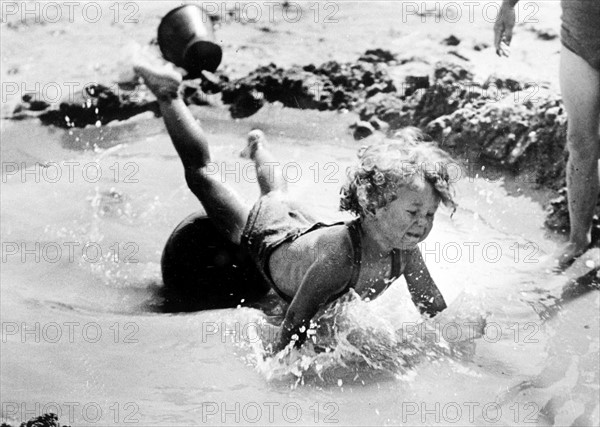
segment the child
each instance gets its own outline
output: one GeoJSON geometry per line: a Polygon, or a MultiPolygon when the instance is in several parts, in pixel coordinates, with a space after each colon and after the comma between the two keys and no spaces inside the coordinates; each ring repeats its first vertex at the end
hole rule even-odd
{"type": "Polygon", "coordinates": [[[411,130],[405,133],[403,140],[367,147],[359,152],[360,165],[349,172],[348,181],[342,189],[341,209],[354,213],[359,217],[348,223],[323,224],[314,222],[298,205],[286,199],[286,183],[280,170],[271,166],[276,163],[266,148],[264,135],[258,129],[250,132],[245,154],[255,162],[261,195],[253,207],[246,206],[231,188],[204,171],[211,160],[207,140],[201,128],[177,93],[182,77],[173,71],[155,69],[141,65],[134,68],[158,99],[165,123],[174,145],[182,160],[188,185],[224,237],[246,248],[267,282],[289,305],[273,350],[280,351],[292,340],[299,345],[305,339],[310,320],[321,307],[353,289],[363,298],[373,299],[385,290],[395,279],[404,274],[413,300],[422,312],[432,316],[446,308],[444,300],[429,273],[417,245],[429,235],[440,200],[449,207],[455,207],[450,191],[446,165],[451,159],[443,151],[420,141],[420,134],[411,130]]]}

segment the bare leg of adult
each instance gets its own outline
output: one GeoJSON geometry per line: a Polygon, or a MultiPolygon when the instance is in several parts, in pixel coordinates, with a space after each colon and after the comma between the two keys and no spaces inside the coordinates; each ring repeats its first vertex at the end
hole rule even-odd
{"type": "Polygon", "coordinates": [[[258,180],[262,196],[272,191],[278,191],[287,192],[287,182],[284,176],[281,165],[272,155],[266,147],[266,138],[264,134],[261,130],[255,129],[248,133],[248,143],[246,148],[242,151],[241,156],[252,159],[255,163],[258,180]]]}
{"type": "Polygon", "coordinates": [[[585,60],[569,50],[563,47],[561,54],[560,79],[563,100],[568,116],[568,129],[567,144],[569,152],[569,158],[567,166],[567,182],[570,224],[570,236],[568,244],[556,255],[558,269],[564,269],[570,265],[574,259],[586,251],[591,241],[591,226],[600,186],[598,179],[598,160],[600,156],[600,139],[599,135],[600,117],[600,72],[589,65],[585,60]]]}
{"type": "Polygon", "coordinates": [[[178,94],[178,88],[182,77],[175,71],[165,68],[156,68],[145,65],[139,65],[134,68],[137,74],[144,78],[145,83],[156,96],[168,131],[174,145],[184,165],[186,181],[189,187],[201,202],[207,214],[222,234],[234,243],[240,243],[241,235],[246,223],[250,209],[233,189],[215,177],[208,173],[207,168],[211,160],[207,139],[199,123],[192,115],[190,111],[178,94]]]}

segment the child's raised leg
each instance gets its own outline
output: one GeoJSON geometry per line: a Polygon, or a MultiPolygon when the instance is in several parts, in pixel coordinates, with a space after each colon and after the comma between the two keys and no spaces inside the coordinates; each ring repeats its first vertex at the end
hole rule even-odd
{"type": "Polygon", "coordinates": [[[264,134],[261,130],[255,129],[248,133],[248,143],[246,148],[242,151],[241,156],[252,159],[255,163],[258,181],[262,196],[273,191],[278,191],[287,192],[287,183],[283,173],[282,166],[272,155],[266,147],[266,139],[264,134]]]}
{"type": "Polygon", "coordinates": [[[144,78],[145,83],[157,98],[164,121],[173,143],[184,165],[186,181],[189,187],[201,202],[207,214],[222,234],[231,241],[235,243],[240,243],[241,235],[246,223],[250,208],[244,203],[236,192],[217,177],[207,173],[207,167],[211,160],[207,139],[199,123],[192,115],[178,93],[181,77],[177,72],[167,69],[157,69],[142,65],[134,67],[137,74],[144,78]]]}

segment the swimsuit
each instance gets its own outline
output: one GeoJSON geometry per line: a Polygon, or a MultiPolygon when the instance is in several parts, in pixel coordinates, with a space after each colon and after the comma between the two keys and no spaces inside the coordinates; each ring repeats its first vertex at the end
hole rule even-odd
{"type": "MultiPolygon", "coordinates": [[[[299,207],[292,202],[285,199],[278,193],[269,193],[259,199],[250,212],[241,240],[241,244],[248,252],[254,261],[265,280],[285,301],[290,302],[293,298],[282,292],[275,284],[269,272],[269,259],[272,253],[280,246],[285,243],[290,243],[304,235],[321,228],[342,225],[347,225],[353,247],[353,264],[351,277],[343,290],[331,298],[329,302],[338,298],[356,285],[360,272],[362,252],[362,245],[360,233],[355,220],[347,223],[339,222],[332,224],[317,223],[299,207]]],[[[400,251],[395,249],[392,253],[392,276],[394,280],[401,275],[400,251]]]]}
{"type": "MultiPolygon", "coordinates": [[[[352,221],[347,223],[339,222],[333,224],[315,223],[300,208],[277,193],[269,193],[259,199],[250,212],[241,240],[241,244],[248,252],[254,261],[265,280],[270,286],[281,298],[290,303],[293,298],[283,292],[277,287],[269,273],[269,259],[272,253],[282,244],[292,242],[301,236],[321,228],[339,225],[347,225],[353,248],[353,264],[351,277],[342,291],[330,298],[326,303],[332,302],[356,286],[360,272],[362,252],[362,243],[357,221],[352,221]]],[[[446,307],[442,296],[436,287],[418,290],[409,285],[409,290],[414,303],[422,313],[426,313],[432,316],[446,307]]],[[[387,280],[389,285],[402,274],[401,263],[401,253],[400,249],[393,249],[392,254],[392,265],[391,278],[387,280]]]]}
{"type": "Polygon", "coordinates": [[[561,39],[564,46],[588,62],[595,70],[600,70],[600,0],[562,0],[562,16],[561,39]]]}

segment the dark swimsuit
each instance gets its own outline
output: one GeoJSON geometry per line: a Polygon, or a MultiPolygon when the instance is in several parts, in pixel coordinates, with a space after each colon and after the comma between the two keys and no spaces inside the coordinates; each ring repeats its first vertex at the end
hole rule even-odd
{"type": "Polygon", "coordinates": [[[562,16],[561,39],[563,45],[570,50],[588,62],[595,70],[600,70],[600,1],[596,0],[562,0],[562,16]]]}
{"type": "MultiPolygon", "coordinates": [[[[353,248],[353,264],[351,276],[343,290],[329,299],[326,303],[332,302],[356,286],[360,274],[362,253],[362,241],[357,221],[339,222],[332,224],[317,223],[299,207],[284,199],[278,193],[269,193],[259,199],[250,212],[241,240],[241,244],[248,252],[254,261],[266,282],[282,299],[289,303],[294,299],[280,290],[274,282],[269,272],[269,260],[271,255],[281,244],[294,242],[299,237],[321,228],[342,225],[347,225],[353,248]]],[[[438,288],[419,291],[409,286],[409,291],[413,301],[422,313],[426,313],[432,316],[446,307],[438,288]]],[[[386,281],[390,284],[402,275],[401,251],[393,248],[391,278],[386,281]]]]}
{"type": "MultiPolygon", "coordinates": [[[[353,263],[351,276],[343,290],[331,297],[326,303],[327,304],[337,299],[348,292],[350,289],[354,289],[357,283],[360,274],[362,254],[362,241],[357,221],[351,221],[347,223],[340,222],[329,225],[321,223],[316,224],[305,232],[300,235],[302,235],[320,228],[325,227],[346,224],[352,242],[353,252],[353,263]]],[[[389,280],[390,283],[400,277],[401,271],[400,251],[397,249],[392,250],[392,276],[389,280]]],[[[293,298],[284,293],[278,288],[270,277],[266,270],[266,272],[271,286],[279,296],[290,304],[293,298]]]]}

